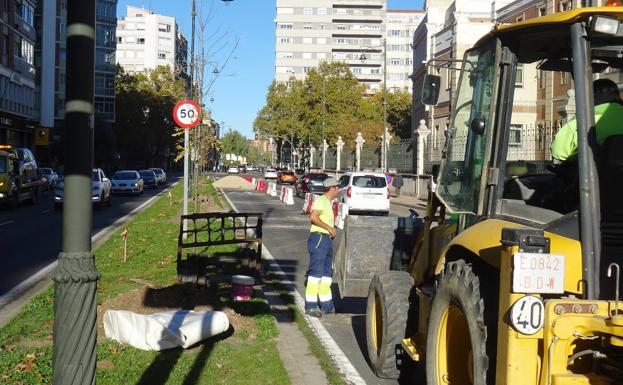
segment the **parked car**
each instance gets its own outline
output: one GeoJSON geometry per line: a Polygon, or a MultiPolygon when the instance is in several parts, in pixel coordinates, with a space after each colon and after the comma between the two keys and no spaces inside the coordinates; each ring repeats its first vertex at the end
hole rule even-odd
{"type": "Polygon", "coordinates": [[[158,179],[154,171],[150,170],[140,170],[139,173],[144,183],[144,187],[152,188],[156,188],[158,185],[158,179]]]}
{"type": "MultiPolygon", "coordinates": [[[[92,170],[92,202],[96,208],[100,209],[111,206],[112,186],[111,181],[106,176],[102,169],[96,168],[92,170]]],[[[54,208],[58,210],[61,208],[64,201],[64,180],[62,179],[56,184],[54,195],[54,208]]]]}
{"type": "Polygon", "coordinates": [[[48,189],[54,189],[59,179],[59,175],[51,168],[41,167],[43,168],[38,168],[38,170],[41,174],[47,181],[48,185],[48,189]]]}
{"type": "Polygon", "coordinates": [[[343,175],[339,180],[341,189],[339,199],[348,206],[349,213],[356,212],[374,212],[383,215],[388,215],[390,208],[390,192],[385,175],[383,173],[367,172],[350,172],[343,175]]]}
{"type": "Polygon", "coordinates": [[[277,179],[278,183],[286,184],[287,183],[293,185],[297,182],[297,178],[296,174],[292,171],[282,171],[278,173],[277,179]]]}
{"type": "Polygon", "coordinates": [[[320,172],[309,172],[300,177],[297,182],[295,186],[296,190],[296,195],[300,197],[304,197],[305,193],[321,194],[325,192],[324,191],[323,181],[328,178],[328,174],[320,172]]]}
{"type": "Polygon", "coordinates": [[[230,174],[239,174],[240,171],[239,170],[238,166],[229,166],[228,170],[227,168],[227,173],[230,174]]]}
{"type": "Polygon", "coordinates": [[[166,175],[165,171],[161,168],[150,168],[149,170],[153,171],[155,173],[159,184],[165,185],[166,183],[166,175]]]}
{"type": "Polygon", "coordinates": [[[267,168],[264,173],[264,179],[277,179],[277,172],[276,170],[271,168],[267,168]]]}
{"type": "Polygon", "coordinates": [[[115,172],[112,178],[112,193],[133,193],[137,195],[144,193],[144,182],[137,170],[123,170],[115,172]]]}

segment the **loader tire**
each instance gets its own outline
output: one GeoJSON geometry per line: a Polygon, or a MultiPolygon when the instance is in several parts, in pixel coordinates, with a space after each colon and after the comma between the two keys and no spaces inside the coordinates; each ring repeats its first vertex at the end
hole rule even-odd
{"type": "Polygon", "coordinates": [[[368,355],[371,368],[376,375],[382,378],[397,379],[400,374],[400,357],[395,353],[409,332],[408,318],[410,309],[410,300],[414,281],[409,273],[400,271],[389,271],[384,273],[375,275],[370,285],[367,302],[366,321],[366,336],[368,355]]]}
{"type": "MultiPolygon", "coordinates": [[[[447,263],[438,281],[437,289],[431,305],[426,346],[426,371],[427,385],[437,385],[450,383],[460,385],[487,385],[487,372],[490,364],[490,360],[487,354],[487,326],[485,320],[485,302],[481,294],[480,280],[469,265],[463,260],[447,263]]],[[[489,336],[495,340],[496,335],[489,336]]]]}

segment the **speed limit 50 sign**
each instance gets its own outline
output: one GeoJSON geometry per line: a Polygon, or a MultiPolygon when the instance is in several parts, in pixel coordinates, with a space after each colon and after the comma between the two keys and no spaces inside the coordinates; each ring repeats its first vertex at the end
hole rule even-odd
{"type": "Polygon", "coordinates": [[[200,115],[200,108],[198,104],[190,100],[182,100],[176,104],[173,110],[173,116],[175,121],[180,127],[187,128],[193,127],[199,123],[200,115]]]}

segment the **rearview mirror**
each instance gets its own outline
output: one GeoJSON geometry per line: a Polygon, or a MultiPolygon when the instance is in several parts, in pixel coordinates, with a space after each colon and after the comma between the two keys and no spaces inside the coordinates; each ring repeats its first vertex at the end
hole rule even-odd
{"type": "Polygon", "coordinates": [[[440,89],[440,76],[427,74],[424,78],[421,93],[421,99],[423,104],[432,106],[437,105],[440,89]]]}

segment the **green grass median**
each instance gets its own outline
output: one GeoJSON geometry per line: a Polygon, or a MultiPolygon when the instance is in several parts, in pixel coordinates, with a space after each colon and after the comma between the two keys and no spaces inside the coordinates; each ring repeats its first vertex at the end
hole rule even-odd
{"type": "MultiPolygon", "coordinates": [[[[98,309],[97,384],[123,384],[162,385],[221,384],[241,385],[250,384],[290,384],[289,379],[279,357],[276,345],[278,330],[265,300],[257,298],[245,303],[231,302],[227,290],[217,290],[176,283],[176,256],[182,198],[182,184],[171,189],[171,199],[165,194],[128,223],[127,259],[124,263],[122,231],[117,231],[95,250],[96,266],[101,275],[98,285],[98,309]],[[106,309],[121,309],[144,313],[182,309],[221,310],[227,314],[232,326],[228,332],[204,341],[191,349],[175,349],[159,352],[144,351],[105,339],[101,317],[106,309]]],[[[0,385],[50,384],[52,380],[52,339],[54,291],[52,286],[25,304],[20,314],[0,330],[0,385]]],[[[216,193],[210,182],[202,181],[200,194],[209,201],[200,203],[206,206],[218,204],[216,193]]],[[[231,247],[215,248],[215,251],[231,251],[231,247]]]]}

